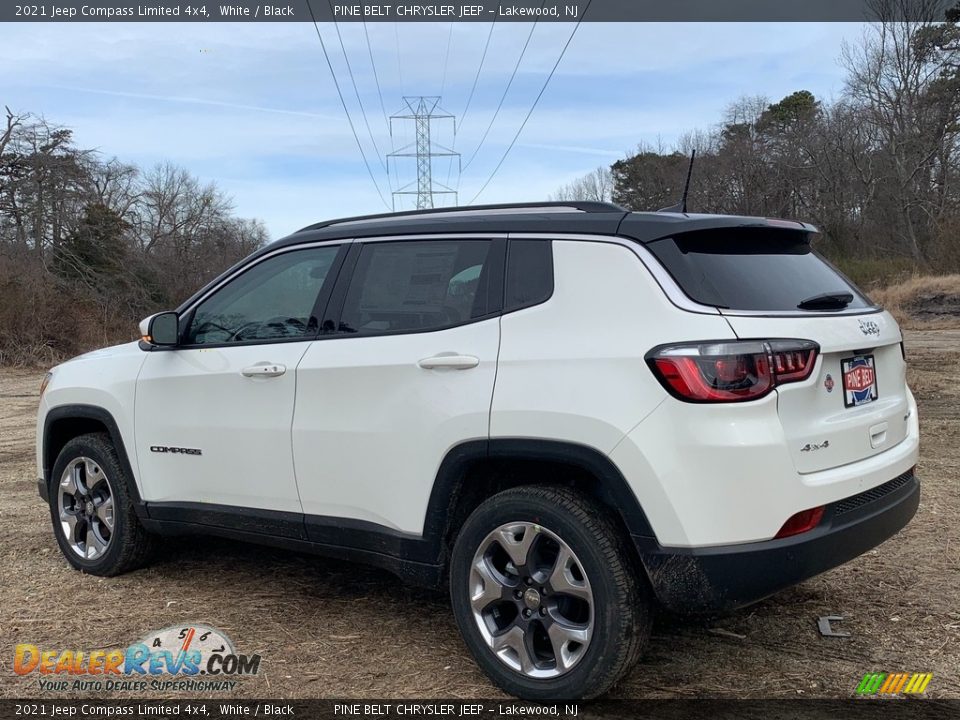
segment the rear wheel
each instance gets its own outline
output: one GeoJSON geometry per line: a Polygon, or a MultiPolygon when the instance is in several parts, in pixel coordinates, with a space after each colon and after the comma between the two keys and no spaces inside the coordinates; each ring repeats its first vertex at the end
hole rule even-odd
{"type": "Polygon", "coordinates": [[[128,489],[132,480],[124,470],[108,435],[98,433],[79,436],[68,441],[61,451],[51,473],[49,493],[51,516],[56,539],[66,559],[76,568],[95,575],[117,575],[143,565],[147,561],[155,541],[140,524],[128,489]]]}
{"type": "Polygon", "coordinates": [[[455,543],[450,574],[451,596],[456,621],[476,661],[497,685],[513,695],[533,700],[594,697],[606,691],[633,665],[649,635],[650,604],[645,586],[638,579],[625,537],[607,517],[607,511],[589,497],[565,488],[523,487],[500,492],[480,505],[465,523],[455,543]]]}

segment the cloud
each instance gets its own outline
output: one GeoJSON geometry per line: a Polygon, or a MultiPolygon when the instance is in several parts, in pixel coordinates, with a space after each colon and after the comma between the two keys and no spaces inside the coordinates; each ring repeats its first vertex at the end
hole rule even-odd
{"type": "MultiPolygon", "coordinates": [[[[0,26],[0,101],[19,111],[33,111],[74,129],[77,145],[146,165],[170,159],[234,196],[238,214],[264,218],[274,236],[325,217],[383,210],[363,164],[311,23],[37,23],[0,26]]],[[[844,74],[836,62],[842,38],[859,36],[860,26],[835,23],[583,24],[521,136],[480,200],[538,200],[598,165],[607,164],[644,141],[671,144],[685,131],[717,124],[726,105],[742,94],[764,94],[774,100],[802,87],[824,97],[841,91],[844,74]]],[[[531,26],[523,23],[497,23],[483,68],[479,62],[491,27],[483,23],[406,23],[401,25],[342,23],[343,50],[331,23],[320,27],[359,138],[383,193],[416,177],[413,161],[397,166],[402,175],[388,181],[375,155],[414,142],[412,125],[395,122],[391,138],[384,116],[401,108],[403,94],[443,94],[443,106],[462,122],[454,139],[449,122],[434,124],[434,140],[471,156],[493,114],[531,26]],[[464,109],[475,80],[477,88],[466,115],[464,109]],[[358,90],[350,80],[344,50],[358,90]]],[[[492,131],[461,181],[461,200],[470,199],[489,176],[515,134],[573,27],[568,24],[539,24],[492,131]]],[[[438,161],[435,170],[441,182],[446,180],[446,163],[438,161]]]]}
{"type": "Polygon", "coordinates": [[[569,145],[546,144],[540,143],[519,143],[519,146],[528,148],[554,151],[559,152],[566,152],[590,155],[607,158],[618,158],[623,154],[622,151],[617,150],[569,145]]]}
{"type": "Polygon", "coordinates": [[[191,104],[250,111],[291,115],[331,121],[337,119],[331,115],[287,109],[218,101],[192,97],[155,95],[151,94],[80,87],[72,87],[56,85],[44,86],[52,89],[127,98],[141,99],[171,103],[191,104]]]}

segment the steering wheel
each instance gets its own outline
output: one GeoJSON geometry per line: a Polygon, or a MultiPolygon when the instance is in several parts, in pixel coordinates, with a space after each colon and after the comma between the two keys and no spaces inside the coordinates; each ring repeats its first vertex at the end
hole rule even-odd
{"type": "Polygon", "coordinates": [[[205,333],[210,328],[223,331],[229,335],[229,339],[233,339],[235,332],[211,320],[205,320],[197,328],[192,330],[191,334],[194,338],[198,335],[205,333]]]}
{"type": "Polygon", "coordinates": [[[279,337],[289,337],[294,336],[289,333],[289,329],[293,328],[297,330],[299,334],[304,334],[307,328],[306,324],[298,318],[281,316],[276,316],[265,321],[251,321],[240,326],[237,330],[233,332],[229,340],[260,339],[260,331],[266,328],[276,328],[279,332],[265,336],[270,338],[279,337]],[[253,336],[249,338],[242,337],[252,329],[256,329],[256,332],[250,334],[253,336]]]}
{"type": "Polygon", "coordinates": [[[292,336],[287,332],[291,329],[296,330],[296,334],[303,334],[307,331],[307,326],[305,322],[299,318],[293,317],[276,316],[263,323],[263,327],[271,327],[282,328],[285,336],[292,336]]]}

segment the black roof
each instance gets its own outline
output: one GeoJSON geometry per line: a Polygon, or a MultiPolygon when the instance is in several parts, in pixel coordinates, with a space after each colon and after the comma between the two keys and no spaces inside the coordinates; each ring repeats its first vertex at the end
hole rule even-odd
{"type": "Polygon", "coordinates": [[[724,227],[779,227],[805,232],[817,232],[813,226],[800,222],[756,217],[662,212],[631,212],[614,204],[594,202],[547,202],[532,204],[514,204],[458,207],[354,217],[328,221],[308,226],[267,246],[263,251],[311,241],[398,235],[443,235],[453,233],[505,233],[512,232],[617,235],[645,243],[681,232],[724,227]]]}

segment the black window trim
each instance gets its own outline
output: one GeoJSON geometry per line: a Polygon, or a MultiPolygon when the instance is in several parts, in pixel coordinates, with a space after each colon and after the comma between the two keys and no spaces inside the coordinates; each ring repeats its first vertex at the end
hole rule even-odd
{"type": "Polygon", "coordinates": [[[510,233],[507,247],[506,266],[504,274],[502,309],[502,315],[506,315],[544,304],[553,298],[556,288],[556,281],[553,245],[555,240],[564,240],[562,236],[556,234],[546,233],[542,234],[530,233],[521,234],[510,233]],[[550,293],[542,299],[531,303],[525,303],[507,310],[507,275],[511,255],[510,248],[513,241],[526,241],[528,240],[548,242],[550,246],[550,264],[551,280],[550,293]]]}
{"type": "Polygon", "coordinates": [[[496,318],[502,315],[507,251],[507,233],[444,233],[440,232],[432,235],[381,236],[357,239],[353,242],[339,274],[325,313],[320,323],[321,332],[316,339],[320,340],[386,337],[442,332],[447,330],[496,318]],[[423,329],[358,333],[341,330],[340,324],[347,293],[355,272],[359,257],[364,245],[369,244],[387,242],[461,241],[462,240],[490,241],[491,276],[491,297],[499,299],[499,307],[480,316],[440,327],[423,329]]]}
{"type": "Polygon", "coordinates": [[[180,343],[174,347],[156,349],[180,350],[225,348],[305,342],[311,342],[317,339],[323,327],[323,317],[330,299],[340,277],[340,273],[352,244],[351,239],[340,239],[328,241],[313,242],[284,247],[274,252],[265,254],[242,266],[209,289],[178,316],[179,324],[180,343]],[[319,319],[318,330],[298,337],[282,338],[269,338],[235,342],[207,343],[187,343],[183,342],[195,312],[199,306],[214,294],[238,277],[265,261],[281,255],[328,246],[339,247],[329,272],[330,282],[325,279],[314,302],[311,315],[319,319]]]}

